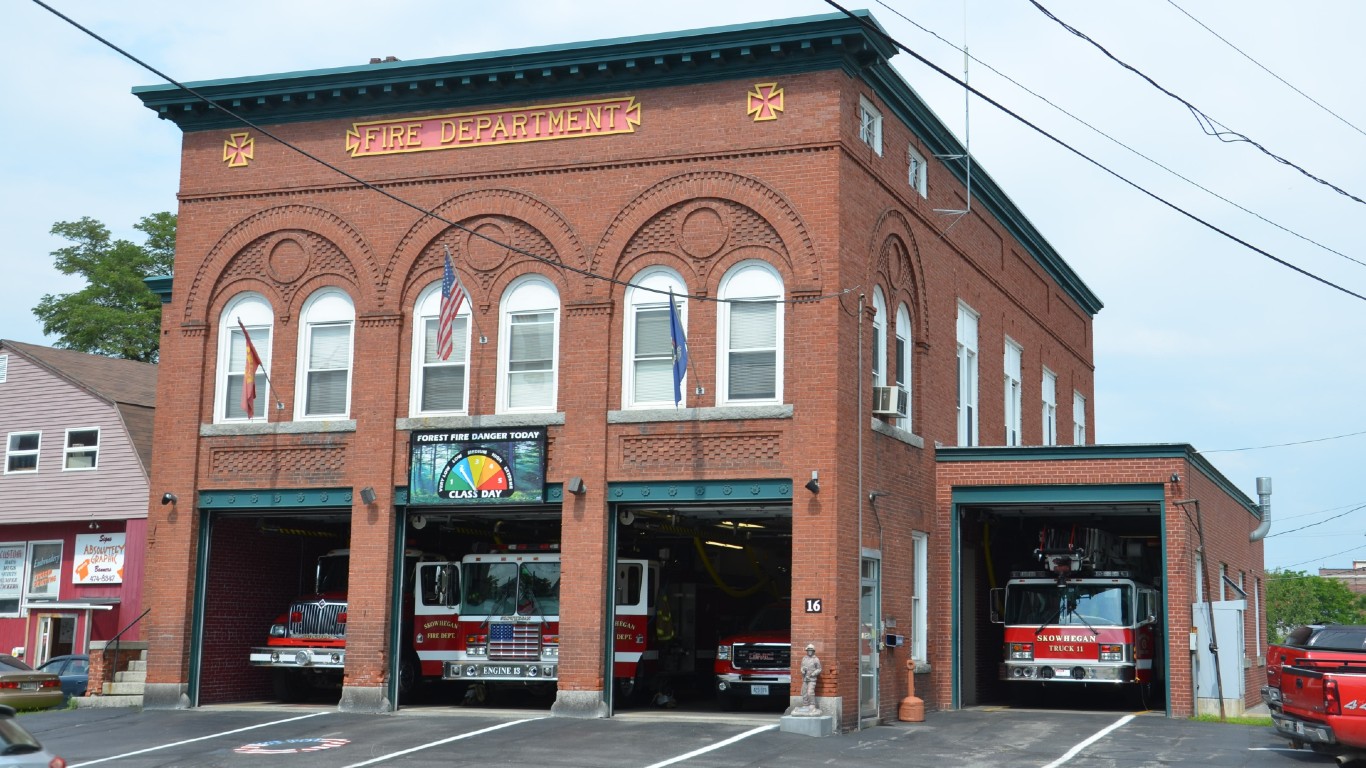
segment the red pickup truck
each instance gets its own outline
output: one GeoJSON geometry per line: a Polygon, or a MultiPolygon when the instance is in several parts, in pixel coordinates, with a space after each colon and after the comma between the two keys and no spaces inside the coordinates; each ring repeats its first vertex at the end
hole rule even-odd
{"type": "Polygon", "coordinates": [[[1272,645],[1268,654],[1268,688],[1263,690],[1276,728],[1296,749],[1308,745],[1315,752],[1334,755],[1341,761],[1366,758],[1366,627],[1352,626],[1311,627],[1304,632],[1289,638],[1286,645],[1272,645]]]}

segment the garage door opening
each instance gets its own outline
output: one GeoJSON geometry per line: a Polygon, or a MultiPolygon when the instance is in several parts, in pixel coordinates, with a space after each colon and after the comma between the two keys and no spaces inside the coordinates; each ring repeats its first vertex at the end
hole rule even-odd
{"type": "Polygon", "coordinates": [[[617,573],[614,592],[615,626],[612,655],[614,670],[612,711],[781,713],[790,703],[791,628],[792,512],[790,504],[691,506],[615,505],[617,573]],[[643,601],[631,580],[632,573],[646,574],[643,601]]]}
{"type": "Polygon", "coordinates": [[[960,628],[958,688],[961,706],[993,705],[1095,710],[1165,709],[1167,633],[1163,577],[1165,565],[1161,518],[1154,503],[1105,505],[987,505],[962,507],[959,520],[960,628]]]}

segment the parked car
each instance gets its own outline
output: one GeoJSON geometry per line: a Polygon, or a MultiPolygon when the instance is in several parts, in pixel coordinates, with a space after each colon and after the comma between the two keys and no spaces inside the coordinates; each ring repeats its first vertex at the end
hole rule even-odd
{"type": "Polygon", "coordinates": [[[64,759],[47,751],[35,737],[31,734],[17,721],[15,708],[0,705],[0,766],[7,768],[66,768],[67,763],[64,759]]]}
{"type": "Polygon", "coordinates": [[[84,654],[73,654],[53,657],[38,667],[38,671],[54,673],[59,676],[63,693],[66,700],[86,695],[88,683],[89,657],[84,654]]]}
{"type": "Polygon", "coordinates": [[[39,672],[18,658],[7,654],[0,654],[0,704],[6,705],[18,710],[43,709],[60,706],[65,698],[61,688],[61,682],[58,676],[49,672],[39,672]]]}

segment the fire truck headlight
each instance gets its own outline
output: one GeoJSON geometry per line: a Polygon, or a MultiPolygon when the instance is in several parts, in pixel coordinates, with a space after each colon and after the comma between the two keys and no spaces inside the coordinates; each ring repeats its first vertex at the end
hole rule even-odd
{"type": "Polygon", "coordinates": [[[731,645],[719,645],[717,649],[716,660],[727,661],[731,659],[731,645]]]}
{"type": "Polygon", "coordinates": [[[1099,645],[1099,660],[1104,661],[1119,662],[1124,660],[1124,646],[1121,644],[1103,644],[1099,645]]]}
{"type": "Polygon", "coordinates": [[[269,631],[269,637],[286,637],[286,626],[283,624],[272,624],[269,631]]]}
{"type": "Polygon", "coordinates": [[[1034,657],[1032,643],[1025,643],[1013,642],[1008,644],[1009,655],[1009,659],[1013,661],[1032,661],[1034,657]]]}
{"type": "Polygon", "coordinates": [[[312,657],[310,652],[306,650],[300,650],[295,654],[294,659],[295,663],[299,666],[307,666],[311,661],[312,657]]]}

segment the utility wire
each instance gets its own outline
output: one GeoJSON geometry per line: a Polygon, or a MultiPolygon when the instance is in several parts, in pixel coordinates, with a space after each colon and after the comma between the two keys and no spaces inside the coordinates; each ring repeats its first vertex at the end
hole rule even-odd
{"type": "Polygon", "coordinates": [[[955,44],[903,14],[883,0],[875,0],[880,5],[917,28],[938,39],[950,47],[966,55],[972,60],[1085,127],[1181,180],[1242,211],[1286,233],[1321,249],[1362,266],[1366,266],[1366,262],[1353,257],[1288,228],[1187,177],[1157,160],[1126,144],[1021,83],[955,44]]]}
{"type": "MultiPolygon", "coordinates": [[[[1286,566],[1281,566],[1282,569],[1292,568],[1301,565],[1314,562],[1320,562],[1329,558],[1335,557],[1357,551],[1366,547],[1366,545],[1362,545],[1339,552],[1327,555],[1318,556],[1313,558],[1286,566]]],[[[1276,579],[1281,577],[1272,577],[1276,579]]],[[[1295,578],[1293,577],[1284,577],[1287,578],[1295,578]]]]}
{"type": "Polygon", "coordinates": [[[1353,437],[1362,435],[1366,435],[1366,431],[1359,431],[1357,432],[1327,437],[1317,438],[1285,443],[1238,448],[1222,449],[1214,449],[1196,452],[1203,454],[1207,453],[1230,452],[1238,452],[1301,445],[1353,437]]]}
{"type": "Polygon", "coordinates": [[[1333,520],[1338,519],[1364,508],[1366,508],[1366,504],[1363,504],[1331,517],[1293,529],[1270,534],[1266,538],[1284,535],[1320,525],[1333,520]]]}
{"type": "Polygon", "coordinates": [[[1180,6],[1173,0],[1168,0],[1169,4],[1232,49],[1262,70],[1344,124],[1366,137],[1366,132],[1312,97],[1265,66],[1180,6]]]}
{"type": "Polygon", "coordinates": [[[1366,296],[1339,285],[1276,256],[1191,213],[1111,169],[1041,128],[909,48],[863,18],[856,15],[833,0],[825,0],[827,4],[837,9],[859,24],[872,35],[878,36],[922,63],[933,71],[967,90],[989,104],[1063,148],[1152,199],[1214,232],[1268,259],[1302,275],[1355,298],[1366,301],[1366,296]]]}
{"type": "MultiPolygon", "coordinates": [[[[483,234],[379,187],[289,142],[220,103],[214,101],[160,71],[59,11],[41,0],[33,2],[107,47],[170,84],[290,150],[342,176],[403,206],[500,247],[535,260],[585,277],[668,297],[668,291],[629,282],[566,264],[559,260],[547,258],[483,234]]],[[[843,296],[861,287],[855,286],[826,294],[785,300],[740,298],[726,299],[699,294],[675,293],[673,297],[720,303],[743,304],[805,304],[843,296]]]]}
{"type": "Polygon", "coordinates": [[[1321,184],[1358,203],[1366,204],[1366,201],[1319,177],[1285,158],[1273,153],[1246,135],[1229,129],[1180,96],[1160,85],[1149,76],[1118,58],[1097,42],[1079,30],[1064,22],[1036,0],[1029,0],[1039,11],[1071,33],[1088,42],[1121,67],[1137,75],[1161,92],[1183,104],[1192,114],[1204,133],[1227,143],[1246,142],[1273,159],[1298,171],[1309,179],[1321,184]]]}

